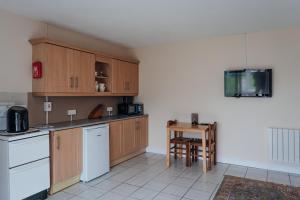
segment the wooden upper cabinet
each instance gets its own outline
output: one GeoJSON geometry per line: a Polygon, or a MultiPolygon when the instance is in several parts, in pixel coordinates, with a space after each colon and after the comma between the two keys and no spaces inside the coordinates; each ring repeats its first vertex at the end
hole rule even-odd
{"type": "Polygon", "coordinates": [[[86,93],[84,92],[91,93],[95,91],[94,77],[95,77],[94,67],[95,65],[95,55],[89,53],[72,50],[75,51],[76,58],[75,56],[74,59],[77,62],[72,66],[70,67],[70,71],[74,80],[74,88],[75,92],[86,93]]]}
{"type": "MultiPolygon", "coordinates": [[[[45,80],[45,84],[43,90],[42,88],[43,91],[52,92],[69,92],[71,91],[69,87],[68,88],[69,81],[67,78],[68,74],[68,70],[67,63],[68,65],[67,53],[67,49],[65,48],[53,45],[46,44],[45,49],[41,49],[42,51],[46,51],[45,53],[45,57],[42,62],[44,71],[43,75],[45,80]]],[[[35,83],[35,79],[34,78],[33,83],[35,83]]]]}
{"type": "Polygon", "coordinates": [[[94,77],[95,55],[90,53],[83,52],[76,50],[50,44],[38,44],[33,46],[33,62],[38,61],[42,62],[43,68],[43,74],[41,79],[33,79],[33,92],[52,93],[89,93],[94,92],[94,77]]]}
{"type": "Polygon", "coordinates": [[[48,39],[34,39],[30,41],[33,47],[32,62],[40,61],[42,64],[42,78],[33,79],[32,84],[32,90],[34,95],[41,96],[134,96],[138,95],[138,85],[139,81],[138,76],[138,63],[136,60],[120,59],[96,52],[94,52],[58,42],[55,42],[48,39]],[[105,86],[105,90],[96,91],[96,81],[98,84],[103,83],[105,86]]]}
{"type": "Polygon", "coordinates": [[[138,64],[119,60],[113,60],[113,67],[112,84],[113,88],[112,92],[115,93],[123,94],[136,95],[138,94],[138,85],[139,81],[138,74],[138,64]]]}

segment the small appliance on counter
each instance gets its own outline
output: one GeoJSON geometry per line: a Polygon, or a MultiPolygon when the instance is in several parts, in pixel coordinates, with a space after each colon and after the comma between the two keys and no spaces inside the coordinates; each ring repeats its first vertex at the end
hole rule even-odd
{"type": "Polygon", "coordinates": [[[30,129],[29,128],[28,110],[24,107],[18,106],[11,106],[7,111],[7,132],[12,133],[25,132],[30,129]]]}
{"type": "Polygon", "coordinates": [[[133,103],[133,97],[123,97],[123,103],[119,104],[118,105],[118,114],[125,115],[135,115],[144,114],[144,108],[143,104],[139,103],[133,103]]]}

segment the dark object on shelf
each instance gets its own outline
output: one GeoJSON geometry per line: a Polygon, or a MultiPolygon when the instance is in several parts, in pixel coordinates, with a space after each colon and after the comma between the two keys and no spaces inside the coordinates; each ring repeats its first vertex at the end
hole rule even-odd
{"type": "Polygon", "coordinates": [[[100,104],[96,106],[90,113],[88,117],[88,119],[98,119],[102,117],[103,115],[103,107],[105,107],[101,104],[100,104]]]}
{"type": "Polygon", "coordinates": [[[28,130],[29,130],[29,126],[28,111],[25,107],[18,106],[14,106],[7,110],[7,132],[12,133],[24,132],[28,130]]]}
{"type": "Polygon", "coordinates": [[[192,113],[191,116],[191,121],[192,125],[198,125],[198,113],[192,113]]]}
{"type": "Polygon", "coordinates": [[[144,114],[144,108],[143,104],[137,103],[131,104],[133,103],[120,103],[122,104],[118,104],[118,114],[125,115],[133,115],[144,114]]]}
{"type": "Polygon", "coordinates": [[[272,69],[243,69],[241,70],[230,70],[224,72],[224,93],[225,97],[272,97],[272,69]]]}

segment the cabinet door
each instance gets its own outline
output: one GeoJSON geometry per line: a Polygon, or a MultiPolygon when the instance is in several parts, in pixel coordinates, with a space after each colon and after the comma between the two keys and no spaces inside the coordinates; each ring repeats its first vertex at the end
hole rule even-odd
{"type": "Polygon", "coordinates": [[[121,121],[117,121],[115,122],[111,122],[110,125],[109,129],[110,135],[109,134],[110,146],[110,161],[113,161],[119,159],[123,156],[122,146],[123,134],[123,122],[121,121]]]}
{"type": "Polygon", "coordinates": [[[135,131],[135,119],[130,119],[128,120],[124,120],[123,123],[123,151],[125,155],[127,155],[134,152],[136,150],[136,146],[135,131]]]}
{"type": "Polygon", "coordinates": [[[114,60],[113,63],[113,93],[135,94],[138,94],[138,65],[136,64],[118,60],[114,60]]]}
{"type": "Polygon", "coordinates": [[[51,133],[51,181],[52,185],[65,181],[73,177],[80,175],[82,170],[82,128],[77,128],[75,129],[69,129],[60,131],[56,131],[51,133]]]}
{"type": "Polygon", "coordinates": [[[54,45],[47,44],[46,46],[47,50],[47,59],[44,74],[46,77],[45,89],[46,91],[44,92],[67,92],[71,91],[69,86],[71,83],[68,77],[67,55],[67,50],[66,48],[54,45]]]}
{"type": "Polygon", "coordinates": [[[79,55],[80,62],[79,60],[79,65],[75,70],[75,82],[76,92],[83,92],[81,93],[88,92],[94,92],[95,90],[95,55],[90,53],[82,52],[79,53],[80,57],[79,55]]]}
{"type": "Polygon", "coordinates": [[[139,150],[145,148],[148,146],[148,118],[146,117],[142,117],[140,118],[136,118],[135,121],[135,131],[136,149],[139,150]]]}

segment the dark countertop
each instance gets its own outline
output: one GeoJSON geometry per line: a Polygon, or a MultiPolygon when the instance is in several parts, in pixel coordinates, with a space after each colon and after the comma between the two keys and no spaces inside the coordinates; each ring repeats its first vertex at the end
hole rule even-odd
{"type": "Polygon", "coordinates": [[[142,117],[149,116],[146,114],[142,114],[144,115],[122,115],[106,116],[99,119],[91,119],[93,120],[87,119],[77,120],[71,121],[73,122],[68,121],[56,123],[52,123],[47,125],[38,125],[32,127],[37,128],[41,130],[55,131],[67,129],[80,127],[91,126],[105,123],[109,123],[109,122],[122,120],[127,119],[142,117]]]}

